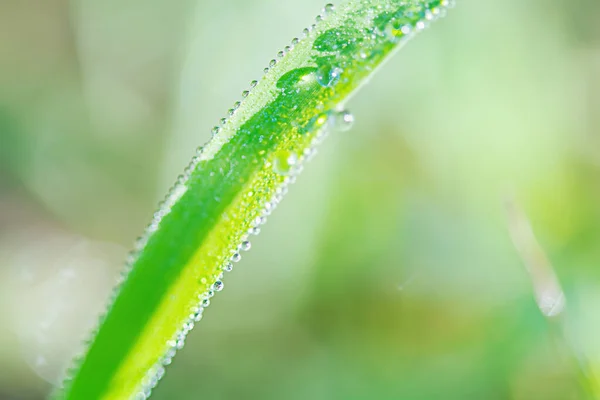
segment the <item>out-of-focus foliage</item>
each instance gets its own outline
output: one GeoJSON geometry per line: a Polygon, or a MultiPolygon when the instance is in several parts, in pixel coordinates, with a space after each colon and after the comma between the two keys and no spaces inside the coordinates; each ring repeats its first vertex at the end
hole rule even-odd
{"type": "MultiPolygon", "coordinates": [[[[600,297],[600,112],[600,7],[594,0],[546,0],[489,2],[462,0],[452,14],[393,59],[349,105],[358,120],[351,131],[331,136],[265,227],[245,259],[226,279],[226,289],[218,295],[155,393],[157,399],[195,399],[199,389],[211,398],[251,398],[566,399],[585,398],[584,388],[600,373],[599,317],[600,297]],[[503,202],[510,197],[524,210],[565,291],[566,309],[560,321],[545,319],[537,307],[530,278],[511,239],[503,202]]],[[[296,35],[324,4],[316,1],[121,2],[8,0],[0,5],[0,398],[42,398],[102,307],[128,249],[150,218],[156,204],[239,92],[261,73],[264,62],[296,35]]]]}

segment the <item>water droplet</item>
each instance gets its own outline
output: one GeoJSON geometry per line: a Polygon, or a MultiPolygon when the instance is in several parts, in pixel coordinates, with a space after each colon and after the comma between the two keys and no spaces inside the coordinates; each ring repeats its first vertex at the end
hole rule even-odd
{"type": "Polygon", "coordinates": [[[284,53],[283,51],[279,51],[277,54],[277,55],[279,58],[283,58],[285,54],[284,53]]]}
{"type": "Polygon", "coordinates": [[[220,127],[216,126],[214,127],[213,127],[211,131],[212,135],[215,135],[219,133],[220,131],[220,127]]]}
{"type": "Polygon", "coordinates": [[[276,84],[276,87],[281,89],[285,93],[299,92],[301,90],[309,88],[312,83],[314,82],[315,78],[314,72],[317,70],[313,67],[304,67],[302,68],[298,68],[287,72],[280,77],[276,84]]]}
{"type": "Polygon", "coordinates": [[[227,119],[225,118],[221,118],[220,121],[221,125],[225,125],[227,121],[227,119]]]}
{"type": "Polygon", "coordinates": [[[194,323],[192,319],[191,321],[186,322],[183,326],[183,333],[186,334],[190,332],[194,327],[194,323]]]}
{"type": "Polygon", "coordinates": [[[257,85],[258,81],[254,80],[252,82],[251,80],[250,87],[253,88],[257,85]]]}
{"type": "Polygon", "coordinates": [[[345,110],[339,111],[333,111],[331,118],[332,118],[331,122],[334,128],[341,131],[345,131],[349,130],[352,126],[354,122],[354,117],[349,111],[345,110]]]}
{"type": "Polygon", "coordinates": [[[218,292],[222,290],[224,286],[223,282],[219,280],[213,284],[213,288],[215,292],[218,292]]]}
{"type": "Polygon", "coordinates": [[[271,202],[266,202],[264,205],[263,215],[270,215],[273,209],[273,204],[272,206],[271,202]]]}
{"type": "Polygon", "coordinates": [[[304,37],[308,37],[310,33],[310,30],[308,28],[304,28],[303,31],[303,33],[304,37]]]}
{"type": "Polygon", "coordinates": [[[268,67],[267,67],[263,69],[263,71],[265,74],[268,73],[269,69],[268,67]]]}
{"type": "Polygon", "coordinates": [[[323,17],[321,15],[317,15],[315,19],[316,22],[318,23],[322,21],[323,17]]]}
{"type": "Polygon", "coordinates": [[[291,42],[294,46],[298,44],[299,42],[299,38],[293,38],[291,42]]]}
{"type": "Polygon", "coordinates": [[[240,107],[241,103],[242,102],[238,101],[234,103],[233,108],[235,110],[236,110],[240,107]]]}
{"type": "Polygon", "coordinates": [[[203,314],[203,308],[201,308],[193,314],[193,319],[195,322],[199,322],[202,318],[203,314]]]}
{"type": "Polygon", "coordinates": [[[244,251],[247,251],[251,249],[251,243],[248,241],[243,241],[240,246],[240,249],[244,251]]]}
{"type": "Polygon", "coordinates": [[[253,227],[249,229],[248,233],[254,235],[258,235],[260,232],[260,228],[256,227],[253,227]]]}
{"type": "Polygon", "coordinates": [[[274,67],[276,64],[278,62],[274,59],[272,59],[269,63],[269,67],[274,67]]]}
{"type": "Polygon", "coordinates": [[[329,14],[333,12],[335,10],[335,6],[331,3],[327,3],[324,8],[324,12],[325,14],[329,14]]]}
{"type": "Polygon", "coordinates": [[[231,262],[227,262],[223,267],[223,270],[227,272],[231,272],[233,268],[233,264],[231,262]]]}
{"type": "Polygon", "coordinates": [[[334,66],[325,64],[319,68],[316,72],[316,79],[319,84],[324,87],[332,87],[338,82],[343,71],[341,68],[334,66]]]}
{"type": "Polygon", "coordinates": [[[264,225],[266,222],[266,218],[262,216],[258,217],[257,217],[255,221],[255,225],[264,225]]]}
{"type": "Polygon", "coordinates": [[[203,308],[205,308],[209,306],[210,304],[210,300],[207,298],[206,298],[202,300],[202,304],[201,302],[203,308]]]}
{"type": "Polygon", "coordinates": [[[340,27],[327,30],[319,35],[315,40],[313,44],[313,49],[320,52],[333,53],[331,52],[338,53],[336,52],[346,53],[354,50],[360,41],[361,33],[359,30],[352,28],[338,28],[340,27]]]}
{"type": "Polygon", "coordinates": [[[245,98],[249,95],[250,92],[247,90],[246,90],[242,92],[242,97],[245,98]]]}
{"type": "Polygon", "coordinates": [[[297,162],[298,158],[296,154],[288,151],[283,150],[276,153],[275,158],[273,164],[274,171],[280,175],[287,175],[291,172],[292,168],[297,162]]]}
{"type": "Polygon", "coordinates": [[[241,259],[241,254],[239,253],[234,253],[231,258],[232,261],[235,262],[239,262],[241,259]]]}

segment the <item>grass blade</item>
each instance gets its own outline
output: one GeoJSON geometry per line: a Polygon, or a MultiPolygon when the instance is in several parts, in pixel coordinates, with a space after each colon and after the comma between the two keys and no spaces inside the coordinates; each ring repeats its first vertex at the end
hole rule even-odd
{"type": "Polygon", "coordinates": [[[302,163],[314,153],[314,147],[329,129],[344,128],[351,124],[353,117],[341,108],[351,95],[391,53],[433,20],[442,15],[450,4],[448,0],[412,1],[376,0],[354,0],[337,8],[327,5],[315,24],[305,30],[303,39],[295,39],[269,65],[260,81],[254,81],[219,126],[213,128],[213,139],[201,149],[170,192],[128,261],[128,270],[85,356],[56,398],[73,400],[147,398],[177,350],[183,346],[186,335],[200,318],[213,293],[223,288],[222,273],[241,257],[239,251],[249,249],[248,236],[256,231],[284,194],[287,186],[301,170],[302,163]]]}

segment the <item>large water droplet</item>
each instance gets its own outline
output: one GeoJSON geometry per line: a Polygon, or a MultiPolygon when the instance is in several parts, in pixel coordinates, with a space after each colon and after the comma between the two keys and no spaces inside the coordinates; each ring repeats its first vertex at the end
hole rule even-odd
{"type": "Polygon", "coordinates": [[[331,87],[335,85],[340,79],[341,75],[343,71],[342,69],[336,66],[325,64],[320,67],[316,72],[316,79],[319,84],[324,87],[331,87]]]}
{"type": "Polygon", "coordinates": [[[340,52],[344,53],[355,48],[359,38],[362,38],[359,30],[351,28],[334,28],[326,31],[317,37],[313,44],[313,49],[320,52],[340,52]]]}
{"type": "Polygon", "coordinates": [[[280,89],[285,93],[297,92],[304,89],[307,89],[315,80],[314,72],[317,70],[313,67],[304,67],[291,70],[281,76],[277,82],[276,87],[280,89]]]}

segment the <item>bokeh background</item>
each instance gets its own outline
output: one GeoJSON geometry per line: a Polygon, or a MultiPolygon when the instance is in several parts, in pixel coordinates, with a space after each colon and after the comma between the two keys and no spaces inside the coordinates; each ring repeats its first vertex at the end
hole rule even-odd
{"type": "MultiPolygon", "coordinates": [[[[155,392],[154,399],[589,399],[600,365],[600,16],[598,0],[459,0],[455,9],[392,59],[348,105],[357,119],[352,131],[332,134],[255,241],[252,249],[225,279],[226,290],[218,294],[155,392]],[[543,314],[535,298],[559,294],[559,281],[567,303],[543,314]],[[535,236],[519,234],[529,222],[535,236]]],[[[156,205],[212,127],[274,55],[312,21],[323,5],[323,0],[253,0],[185,1],[1,0],[0,5],[0,399],[42,399],[102,308],[129,248],[150,219],[156,205]]]]}

